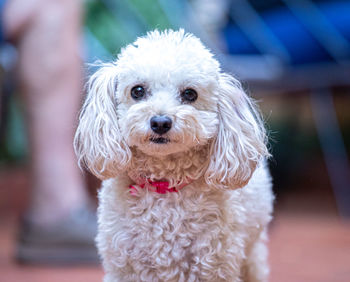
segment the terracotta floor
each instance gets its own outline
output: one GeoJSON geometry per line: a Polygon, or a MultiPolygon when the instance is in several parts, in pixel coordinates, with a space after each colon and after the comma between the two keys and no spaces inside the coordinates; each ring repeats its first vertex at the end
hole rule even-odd
{"type": "Polygon", "coordinates": [[[23,266],[16,264],[13,258],[14,249],[15,221],[10,219],[1,222],[0,237],[0,282],[63,282],[65,281],[70,282],[83,282],[102,281],[103,273],[99,266],[90,267],[92,266],[64,267],[45,267],[23,266]]]}
{"type": "MultiPolygon", "coordinates": [[[[277,208],[275,219],[270,229],[270,242],[271,282],[350,282],[350,221],[340,221],[333,211],[325,214],[301,212],[293,212],[289,205],[287,211],[282,207],[277,208]]],[[[80,281],[85,282],[102,281],[103,272],[99,266],[92,267],[33,267],[17,265],[13,260],[14,241],[16,229],[16,219],[24,204],[28,193],[28,176],[24,169],[0,169],[0,282],[33,282],[80,281]]]]}

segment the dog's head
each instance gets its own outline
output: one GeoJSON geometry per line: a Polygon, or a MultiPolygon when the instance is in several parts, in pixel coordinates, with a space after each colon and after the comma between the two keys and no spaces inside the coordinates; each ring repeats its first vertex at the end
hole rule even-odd
{"type": "Polygon", "coordinates": [[[88,95],[81,113],[75,141],[76,151],[80,160],[97,176],[102,179],[113,177],[124,170],[132,157],[131,147],[135,147],[147,155],[158,156],[165,156],[190,150],[195,147],[210,144],[210,155],[202,171],[206,181],[217,186],[235,188],[244,186],[249,180],[259,161],[268,154],[265,144],[266,139],[263,125],[253,104],[233,77],[221,72],[219,64],[208,49],[203,46],[199,39],[181,31],[152,32],[123,49],[115,62],[103,65],[90,79],[88,85],[88,95]]]}

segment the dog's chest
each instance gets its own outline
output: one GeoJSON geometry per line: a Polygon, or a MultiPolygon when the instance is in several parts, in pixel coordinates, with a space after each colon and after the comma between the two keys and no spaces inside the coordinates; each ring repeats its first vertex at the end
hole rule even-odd
{"type": "Polygon", "coordinates": [[[217,242],[225,240],[229,232],[227,228],[222,228],[226,216],[223,211],[222,198],[217,196],[211,199],[204,195],[195,196],[184,198],[174,194],[163,197],[159,196],[152,199],[150,195],[130,203],[126,216],[120,226],[123,231],[118,233],[121,241],[124,241],[125,237],[129,238],[127,244],[124,243],[118,244],[118,238],[114,237],[116,243],[125,250],[128,255],[127,259],[134,269],[139,267],[160,268],[172,268],[188,270],[197,258],[201,256],[201,252],[213,247],[213,244],[225,244],[225,242],[217,242]]]}

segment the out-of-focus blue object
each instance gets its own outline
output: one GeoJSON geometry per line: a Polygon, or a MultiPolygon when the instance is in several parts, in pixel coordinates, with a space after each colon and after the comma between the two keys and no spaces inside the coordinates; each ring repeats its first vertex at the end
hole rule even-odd
{"type": "MultiPolygon", "coordinates": [[[[281,44],[283,44],[290,56],[290,63],[294,65],[314,63],[333,60],[332,56],[328,52],[324,46],[320,43],[305,25],[297,16],[293,11],[286,6],[280,6],[263,12],[260,15],[261,19],[266,23],[266,27],[278,38],[281,44]]],[[[318,4],[319,10],[327,20],[345,39],[350,40],[350,1],[331,1],[327,2],[322,2],[318,4]]],[[[240,28],[231,20],[223,30],[223,35],[227,43],[229,53],[234,54],[261,54],[261,52],[240,28]]],[[[315,25],[317,25],[317,19],[315,19],[315,25]]],[[[257,30],[254,32],[261,32],[261,30],[257,30]]]]}

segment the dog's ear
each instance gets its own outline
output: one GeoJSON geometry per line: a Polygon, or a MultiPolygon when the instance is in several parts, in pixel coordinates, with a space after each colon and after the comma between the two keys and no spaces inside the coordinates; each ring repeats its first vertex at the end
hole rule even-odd
{"type": "Polygon", "coordinates": [[[217,136],[212,142],[210,150],[210,160],[205,175],[205,179],[207,183],[219,187],[232,189],[241,188],[247,184],[258,164],[263,158],[269,155],[266,145],[266,136],[264,126],[259,114],[252,100],[246,95],[238,81],[228,74],[222,73],[219,79],[219,90],[218,105],[219,127],[217,136]]]}
{"type": "Polygon", "coordinates": [[[87,84],[87,97],[82,108],[79,118],[79,124],[76,132],[74,144],[79,163],[87,168],[100,179],[105,179],[114,177],[123,170],[129,161],[131,156],[130,150],[122,136],[118,124],[116,93],[118,68],[116,64],[112,63],[110,64],[105,64],[95,73],[90,78],[87,84]]]}

